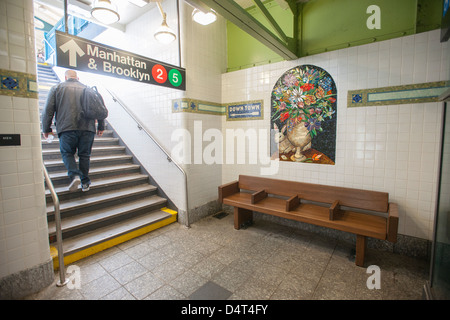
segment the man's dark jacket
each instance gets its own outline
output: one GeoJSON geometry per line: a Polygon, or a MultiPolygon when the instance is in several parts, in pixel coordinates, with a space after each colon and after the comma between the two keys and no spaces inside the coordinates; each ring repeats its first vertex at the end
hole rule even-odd
{"type": "MultiPolygon", "coordinates": [[[[81,103],[81,97],[83,90],[86,86],[75,79],[68,79],[66,81],[54,86],[50,89],[45,107],[42,116],[42,128],[44,133],[52,132],[51,127],[53,116],[55,116],[56,131],[59,134],[66,131],[78,130],[96,132],[95,121],[83,118],[80,116],[82,108],[81,103]]],[[[98,131],[104,131],[104,120],[98,120],[98,131]]]]}

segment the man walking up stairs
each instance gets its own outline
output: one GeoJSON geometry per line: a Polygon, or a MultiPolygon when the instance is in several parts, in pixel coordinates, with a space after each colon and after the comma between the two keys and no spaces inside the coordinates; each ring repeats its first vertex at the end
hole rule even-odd
{"type": "Polygon", "coordinates": [[[90,156],[95,134],[102,135],[104,130],[104,119],[99,119],[96,121],[93,119],[89,119],[79,116],[82,112],[81,99],[85,87],[79,80],[76,71],[68,69],[65,73],[65,82],[58,84],[50,89],[42,115],[42,129],[44,138],[47,139],[52,132],[51,126],[54,117],[60,142],[60,151],[71,182],[69,186],[70,191],[76,191],[81,182],[83,191],[88,191],[91,183],[89,176],[90,156]],[[74,156],[77,152],[79,159],[79,163],[77,164],[74,156]]]}

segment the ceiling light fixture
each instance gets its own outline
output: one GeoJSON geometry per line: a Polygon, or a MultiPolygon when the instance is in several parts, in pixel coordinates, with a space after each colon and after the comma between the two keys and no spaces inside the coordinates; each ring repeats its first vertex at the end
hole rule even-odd
{"type": "Polygon", "coordinates": [[[196,22],[203,25],[207,25],[212,23],[216,21],[217,20],[217,16],[216,12],[207,6],[203,3],[197,0],[185,0],[186,4],[187,3],[194,8],[193,12],[192,13],[192,19],[196,22]]]}
{"type": "Polygon", "coordinates": [[[96,0],[92,9],[91,12],[92,17],[105,24],[111,24],[116,22],[120,20],[120,17],[117,11],[117,9],[116,5],[109,0],[96,0]]]}
{"type": "Polygon", "coordinates": [[[163,18],[163,21],[161,25],[155,32],[154,36],[157,41],[163,44],[168,44],[174,41],[177,38],[173,30],[168,27],[166,20],[166,14],[163,10],[161,5],[160,2],[157,2],[158,7],[163,18]]]}
{"type": "Polygon", "coordinates": [[[196,8],[195,8],[192,13],[192,19],[196,22],[203,25],[207,25],[212,23],[216,21],[217,17],[216,13],[211,9],[210,11],[206,12],[204,12],[196,8]]]}

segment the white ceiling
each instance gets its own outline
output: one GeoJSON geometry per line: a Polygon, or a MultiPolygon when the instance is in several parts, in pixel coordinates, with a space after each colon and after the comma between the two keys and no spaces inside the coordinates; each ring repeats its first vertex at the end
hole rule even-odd
{"type": "MultiPolygon", "coordinates": [[[[112,26],[118,28],[123,29],[125,25],[134,20],[149,10],[150,10],[156,6],[156,0],[148,0],[149,3],[143,7],[139,7],[125,0],[112,0],[117,6],[120,17],[120,21],[112,26]]],[[[34,0],[35,8],[35,16],[53,25],[64,16],[64,0],[34,0]]],[[[78,16],[85,19],[94,21],[90,14],[91,7],[94,0],[68,0],[68,13],[78,16]]]]}
{"type": "MultiPolygon", "coordinates": [[[[117,5],[120,18],[119,22],[109,26],[110,27],[117,28],[124,31],[126,25],[148,11],[156,7],[156,0],[149,0],[147,4],[143,7],[139,7],[125,0],[112,0],[117,5]]],[[[48,23],[53,26],[62,18],[64,17],[64,0],[34,0],[34,16],[48,23]]],[[[68,14],[77,16],[86,20],[88,20],[98,24],[101,24],[90,16],[90,12],[92,4],[95,0],[68,0],[68,14]]],[[[43,32],[36,29],[35,38],[37,48],[43,47],[43,32]]]]}

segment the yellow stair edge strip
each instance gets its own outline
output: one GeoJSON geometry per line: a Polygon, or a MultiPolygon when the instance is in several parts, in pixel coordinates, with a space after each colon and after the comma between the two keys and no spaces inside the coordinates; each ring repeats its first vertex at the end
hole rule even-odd
{"type": "MultiPolygon", "coordinates": [[[[150,232],[157,229],[165,226],[177,221],[177,212],[165,207],[159,210],[166,212],[172,215],[165,219],[141,228],[135,230],[93,246],[83,250],[78,251],[72,254],[68,255],[64,257],[64,265],[68,265],[74,262],[82,259],[112,247],[150,232]]],[[[58,254],[57,248],[53,246],[50,246],[50,253],[53,260],[53,267],[56,271],[59,267],[58,254]]]]}
{"type": "Polygon", "coordinates": [[[164,207],[160,209],[162,211],[168,213],[172,215],[177,215],[177,211],[170,209],[166,207],[164,207]]]}

